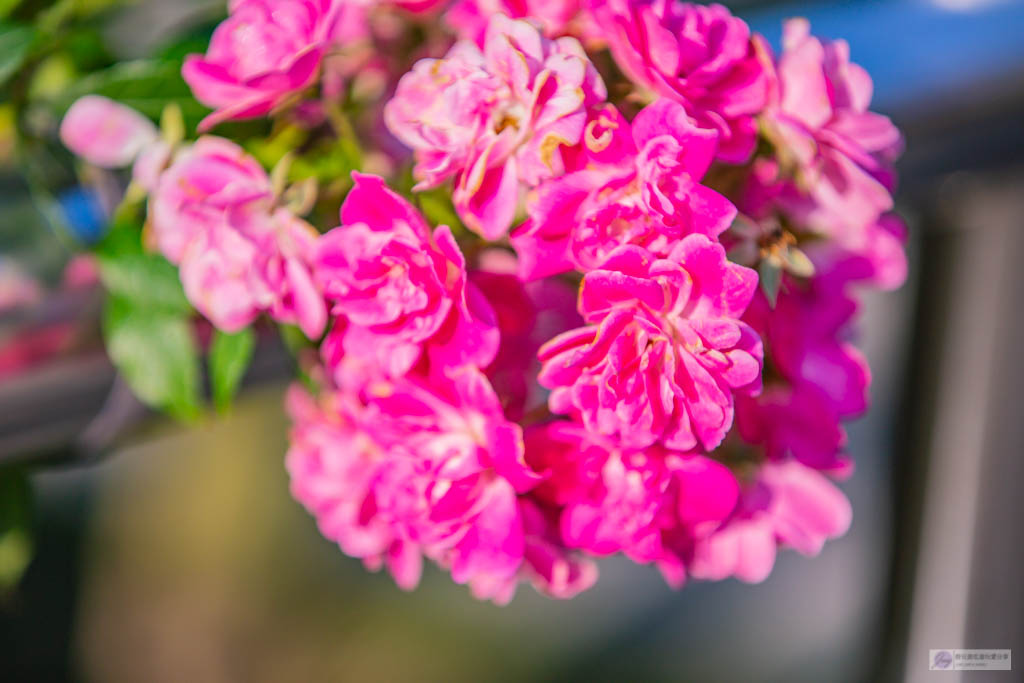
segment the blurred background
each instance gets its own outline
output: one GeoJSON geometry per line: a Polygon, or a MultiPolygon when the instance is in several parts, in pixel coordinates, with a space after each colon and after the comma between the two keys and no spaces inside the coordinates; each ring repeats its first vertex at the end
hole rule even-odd
{"type": "MultiPolygon", "coordinates": [[[[102,197],[79,193],[59,149],[45,149],[38,168],[13,164],[13,107],[19,88],[88,87],[77,75],[113,62],[173,50],[200,50],[223,5],[199,0],[142,0],[103,14],[55,60],[37,66],[54,78],[4,84],[0,105],[0,586],[0,681],[503,681],[507,680],[786,681],[1023,680],[1018,673],[928,672],[929,648],[1013,648],[1024,657],[1024,504],[1018,490],[1024,478],[1024,415],[1016,392],[1024,383],[1024,267],[1024,3],[1017,0],[916,0],[781,3],[752,0],[728,3],[777,45],[783,17],[807,15],[816,34],[849,40],[853,57],[876,79],[875,108],[893,117],[908,137],[897,203],[910,226],[911,277],[903,290],[867,298],[859,332],[874,372],[873,410],[850,429],[857,474],[844,486],[856,512],[852,530],[812,561],[786,552],[765,584],[695,584],[673,593],[653,569],[615,560],[602,562],[599,585],[569,603],[550,602],[524,586],[508,608],[482,604],[433,568],[413,594],[404,594],[385,576],[369,574],[319,535],[313,522],[289,496],[283,465],[287,426],[279,404],[288,365],[272,336],[263,339],[242,398],[228,417],[209,417],[187,429],[150,415],[133,400],[103,355],[95,321],[101,302],[89,264],[70,260],[71,240],[94,240],[102,225],[102,197]]],[[[0,83],[18,45],[10,30],[0,36],[0,83]]],[[[111,1],[89,0],[100,11],[111,1]]]]}

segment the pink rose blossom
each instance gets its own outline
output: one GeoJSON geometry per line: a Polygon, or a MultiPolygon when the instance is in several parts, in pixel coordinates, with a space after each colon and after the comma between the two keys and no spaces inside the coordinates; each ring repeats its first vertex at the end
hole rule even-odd
{"type": "Polygon", "coordinates": [[[422,59],[400,82],[394,98],[385,106],[385,119],[391,132],[415,151],[417,163],[413,173],[419,182],[415,189],[426,189],[454,177],[453,201],[467,226],[490,240],[506,233],[517,211],[522,187],[530,187],[566,172],[561,149],[579,143],[586,120],[586,108],[605,100],[605,87],[576,39],[547,40],[531,24],[498,15],[491,20],[483,50],[468,42],[457,43],[442,60],[422,59]]]}
{"type": "Polygon", "coordinates": [[[286,464],[291,480],[291,493],[316,518],[322,534],[339,545],[343,553],[363,560],[371,569],[377,569],[386,564],[400,587],[409,591],[418,584],[421,572],[421,553],[387,519],[376,513],[375,484],[386,461],[382,460],[386,453],[365,431],[361,406],[343,394],[326,394],[317,401],[296,384],[287,393],[286,406],[293,423],[286,464]]]}
{"type": "Polygon", "coordinates": [[[521,572],[540,592],[556,599],[568,599],[591,587],[597,581],[597,568],[593,563],[577,556],[575,552],[564,547],[558,523],[557,511],[541,505],[527,497],[520,497],[520,510],[523,520],[525,536],[524,566],[521,572]]]}
{"type": "Polygon", "coordinates": [[[669,0],[592,0],[591,5],[598,27],[602,31],[617,62],[631,79],[657,94],[680,102],[701,126],[720,132],[718,158],[729,163],[742,163],[750,157],[756,143],[757,129],[754,118],[766,105],[768,79],[761,55],[760,39],[753,39],[746,23],[719,4],[706,6],[669,0]]]}
{"type": "Polygon", "coordinates": [[[761,466],[755,483],[743,490],[738,507],[730,520],[720,529],[695,544],[689,571],[694,578],[718,580],[733,576],[742,581],[756,583],[763,581],[770,573],[774,565],[777,546],[790,547],[807,556],[818,555],[826,540],[837,538],[845,534],[851,522],[852,513],[848,500],[825,476],[796,462],[770,463],[761,466]]]}
{"type": "Polygon", "coordinates": [[[579,548],[598,556],[621,552],[638,563],[657,563],[671,583],[678,584],[683,580],[673,569],[683,566],[693,540],[710,534],[731,514],[736,504],[739,487],[733,474],[723,465],[704,456],[677,453],[657,446],[640,450],[621,448],[612,441],[593,437],[578,423],[556,422],[531,430],[527,436],[528,461],[537,469],[547,471],[547,478],[535,491],[536,497],[561,507],[562,540],[569,548],[579,548]]]}
{"type": "Polygon", "coordinates": [[[864,273],[860,259],[855,257],[836,262],[829,268],[818,267],[816,275],[804,281],[785,276],[775,305],[771,307],[761,291],[756,295],[744,318],[762,337],[776,375],[759,398],[742,398],[737,404],[737,422],[740,436],[749,443],[761,445],[769,458],[776,460],[792,457],[809,467],[841,473],[850,469],[850,463],[842,452],[847,440],[842,421],[866,411],[871,374],[866,359],[849,341],[851,323],[858,310],[857,301],[849,290],[856,277],[864,273]]]}
{"type": "Polygon", "coordinates": [[[472,594],[479,599],[488,599],[500,605],[507,604],[514,596],[517,584],[522,581],[529,581],[538,592],[556,599],[569,599],[593,586],[597,579],[598,571],[594,563],[580,556],[579,552],[565,547],[558,525],[558,509],[541,505],[529,497],[520,495],[518,503],[524,534],[523,562],[517,573],[508,576],[492,573],[477,575],[470,583],[472,594]]]}
{"type": "Polygon", "coordinates": [[[333,307],[332,312],[348,321],[336,327],[344,352],[367,359],[393,377],[407,373],[420,358],[423,347],[432,365],[440,369],[470,364],[484,367],[493,360],[499,342],[493,311],[479,290],[466,280],[465,261],[447,226],[440,226],[431,231],[423,218],[407,201],[387,188],[380,177],[353,173],[355,184],[341,208],[341,226],[321,237],[316,252],[316,279],[333,307]]]}
{"type": "Polygon", "coordinates": [[[545,36],[554,37],[574,34],[572,23],[583,23],[580,14],[581,0],[479,0],[456,0],[445,14],[445,20],[455,31],[460,38],[472,41],[483,46],[488,25],[493,16],[502,14],[515,19],[528,19],[540,25],[545,36]]]}
{"type": "Polygon", "coordinates": [[[520,257],[522,278],[542,277],[574,267],[584,272],[599,267],[615,248],[624,244],[641,245],[657,256],[664,257],[688,234],[702,234],[714,239],[730,226],[737,209],[724,197],[699,182],[715,157],[717,133],[696,127],[680,104],[663,98],[641,111],[631,125],[610,105],[599,111],[588,125],[583,139],[587,158],[586,169],[544,182],[530,206],[530,217],[512,238],[520,257]]]}
{"type": "Polygon", "coordinates": [[[282,323],[297,323],[310,338],[319,338],[326,324],[326,306],[312,279],[310,264],[316,242],[316,230],[284,209],[274,209],[270,180],[260,165],[235,144],[220,138],[204,137],[178,155],[170,167],[161,175],[150,203],[150,220],[157,245],[166,258],[180,267],[182,281],[189,299],[217,328],[234,332],[252,322],[263,311],[282,323]]]}
{"type": "Polygon", "coordinates": [[[393,383],[376,382],[366,387],[368,422],[377,442],[388,449],[388,459],[376,487],[376,504],[380,514],[391,520],[431,558],[450,570],[456,583],[468,583],[480,594],[487,587],[514,578],[521,568],[525,548],[524,531],[516,496],[535,486],[540,477],[524,463],[521,428],[504,420],[498,399],[484,376],[476,369],[466,367],[451,373],[449,382],[435,382],[430,386],[407,380],[393,383]]]}
{"type": "Polygon", "coordinates": [[[782,147],[780,157],[795,166],[797,183],[814,201],[808,216],[812,228],[831,234],[843,229],[859,230],[892,208],[891,190],[894,180],[892,164],[902,147],[901,134],[888,118],[868,110],[872,94],[872,80],[861,67],[849,61],[849,45],[844,41],[824,43],[810,35],[809,23],[802,18],[786,22],[783,41],[784,49],[777,66],[777,88],[766,116],[773,141],[782,147]]]}
{"type": "Polygon", "coordinates": [[[560,335],[546,344],[539,353],[544,365],[538,380],[552,391],[549,401],[552,412],[579,416],[587,428],[600,435],[617,435],[626,447],[643,448],[659,441],[675,450],[713,449],[719,445],[734,421],[733,394],[758,392],[761,378],[762,344],[753,329],[739,320],[755,291],[758,277],[752,270],[727,262],[723,247],[703,235],[691,235],[683,239],[666,259],[656,259],[640,247],[624,246],[612,253],[602,269],[589,272],[583,280],[579,308],[589,325],[560,335]]]}
{"type": "Polygon", "coordinates": [[[515,275],[517,264],[515,257],[505,251],[493,249],[483,252],[478,264],[479,269],[470,273],[470,280],[478,286],[494,309],[501,336],[498,354],[486,370],[488,377],[502,399],[506,415],[511,419],[520,419],[526,411],[542,405],[546,399],[546,394],[535,380],[540,366],[536,354],[542,344],[556,335],[580,325],[582,321],[576,310],[575,289],[566,283],[553,279],[524,283],[515,275]]]}
{"type": "Polygon", "coordinates": [[[906,249],[907,231],[905,223],[895,213],[886,213],[863,229],[847,235],[845,239],[829,240],[808,244],[806,250],[819,272],[841,271],[843,278],[852,281],[863,282],[887,291],[898,289],[906,281],[908,269],[906,249]]]}
{"type": "Polygon", "coordinates": [[[761,224],[766,232],[772,230],[783,219],[798,230],[814,233],[827,239],[813,239],[801,246],[821,272],[843,270],[845,279],[862,281],[886,290],[892,290],[901,286],[907,277],[907,261],[905,247],[907,236],[906,227],[898,216],[891,213],[866,216],[867,223],[856,223],[833,213],[833,209],[817,203],[813,195],[805,194],[793,180],[782,177],[778,162],[767,159],[757,159],[737,198],[737,205],[743,214],[761,224]]]}
{"type": "Polygon", "coordinates": [[[136,111],[117,102],[101,96],[89,95],[77,100],[69,109],[61,123],[60,134],[62,141],[71,151],[91,164],[104,168],[120,168],[132,165],[133,180],[148,192],[152,192],[155,187],[159,174],[167,164],[171,155],[171,147],[160,138],[156,126],[148,119],[136,111]]]}
{"type": "Polygon", "coordinates": [[[102,96],[88,95],[77,100],[69,109],[61,123],[60,130],[61,140],[70,150],[90,163],[105,168],[119,168],[128,166],[148,147],[158,141],[158,130],[150,120],[131,108],[102,96]]]}
{"type": "Polygon", "coordinates": [[[359,4],[340,0],[230,0],[229,17],[216,28],[205,56],[190,55],[183,64],[182,75],[199,101],[216,110],[200,124],[200,130],[207,130],[225,120],[264,117],[292,95],[312,85],[316,80],[321,62],[332,45],[358,38],[365,31],[363,11],[359,4]]]}
{"type": "MultiPolygon", "coordinates": [[[[478,369],[464,368],[451,373],[449,379],[428,385],[415,381],[374,381],[356,391],[327,394],[320,409],[299,389],[289,396],[290,411],[296,421],[288,463],[293,492],[317,519],[322,531],[348,554],[362,558],[374,568],[386,562],[401,587],[412,588],[418,581],[421,554],[450,570],[456,583],[468,583],[476,596],[506,602],[523,565],[527,542],[518,496],[532,488],[541,477],[525,464],[520,427],[505,421],[496,395],[478,369]]],[[[572,591],[566,568],[559,577],[550,577],[552,590],[572,591]]],[[[532,519],[530,533],[534,547],[544,539],[532,519]]],[[[581,590],[585,581],[578,579],[575,583],[581,590]]]]}
{"type": "Polygon", "coordinates": [[[411,13],[418,14],[423,14],[433,12],[450,1],[448,0],[384,0],[389,4],[393,5],[411,13]]]}

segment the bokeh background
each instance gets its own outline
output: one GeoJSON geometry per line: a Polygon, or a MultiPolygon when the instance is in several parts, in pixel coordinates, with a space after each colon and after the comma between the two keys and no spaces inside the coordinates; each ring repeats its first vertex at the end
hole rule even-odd
{"type": "MultiPolygon", "coordinates": [[[[505,609],[479,603],[433,568],[415,593],[401,593],[386,576],[369,574],[317,534],[314,523],[288,495],[283,463],[287,427],[280,406],[286,360],[272,337],[263,340],[242,399],[228,417],[209,417],[187,429],[149,415],[133,402],[104,357],[93,325],[101,301],[53,223],[72,222],[85,238],[98,229],[96,199],[76,193],[70,180],[54,197],[41,197],[37,180],[53,183],[56,166],[27,169],[12,164],[11,115],[0,93],[0,466],[0,579],[26,572],[0,594],[0,681],[838,681],[1023,680],[1018,673],[928,673],[929,648],[1013,648],[1024,657],[1024,504],[1018,488],[1024,479],[1024,360],[1024,3],[1019,0],[913,0],[783,3],[748,0],[729,4],[777,45],[783,17],[806,15],[819,36],[848,38],[854,56],[876,79],[875,108],[891,116],[908,136],[897,203],[911,227],[911,277],[903,290],[866,299],[859,334],[874,371],[873,410],[850,429],[857,474],[844,487],[856,510],[852,530],[813,561],[785,552],[765,584],[695,584],[673,593],[653,569],[615,560],[601,562],[602,579],[595,588],[567,604],[547,600],[525,587],[505,609]]],[[[204,36],[223,7],[203,0],[139,0],[106,15],[94,33],[110,60],[147,56],[176,36],[204,36]]],[[[87,68],[75,63],[46,65],[53,70],[87,68]]]]}

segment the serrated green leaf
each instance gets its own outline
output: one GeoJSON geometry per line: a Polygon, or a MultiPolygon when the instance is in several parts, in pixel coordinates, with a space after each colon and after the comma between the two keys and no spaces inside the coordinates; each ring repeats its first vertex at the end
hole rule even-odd
{"type": "Polygon", "coordinates": [[[200,408],[200,367],[197,346],[188,317],[177,313],[156,309],[117,295],[110,295],[105,308],[103,329],[108,355],[141,401],[181,419],[190,419],[198,415],[200,408]]]}
{"type": "Polygon", "coordinates": [[[18,71],[24,63],[29,54],[37,36],[37,32],[31,27],[19,24],[0,23],[0,86],[6,84],[18,71]]]}
{"type": "Polygon", "coordinates": [[[220,412],[229,408],[251,360],[255,346],[255,335],[251,328],[246,328],[239,332],[231,334],[217,331],[212,342],[208,362],[214,404],[220,412]]]}
{"type": "Polygon", "coordinates": [[[763,260],[758,267],[760,285],[770,304],[773,308],[776,304],[779,290],[781,286],[782,269],[776,264],[768,260],[763,260]]]}
{"type": "Polygon", "coordinates": [[[9,590],[20,580],[32,557],[31,510],[32,503],[31,490],[26,473],[18,469],[0,470],[0,591],[9,590]]]}

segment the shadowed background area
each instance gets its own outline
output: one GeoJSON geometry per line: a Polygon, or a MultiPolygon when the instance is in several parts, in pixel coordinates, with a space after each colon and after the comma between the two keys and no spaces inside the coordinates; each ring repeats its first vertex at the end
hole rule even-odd
{"type": "MultiPolygon", "coordinates": [[[[1010,0],[915,0],[784,3],[749,1],[728,3],[777,46],[782,18],[804,14],[822,37],[849,39],[853,58],[875,77],[877,108],[892,117],[908,136],[897,203],[910,226],[910,279],[902,290],[866,299],[859,336],[873,370],[872,411],[852,426],[849,447],[858,471],[843,487],[855,509],[853,528],[814,560],[783,552],[770,579],[756,587],[729,581],[670,590],[655,570],[615,559],[602,561],[598,586],[569,602],[552,602],[525,586],[504,609],[477,602],[433,567],[413,594],[402,593],[385,575],[371,574],[320,536],[312,519],[289,497],[283,463],[287,425],[281,409],[283,354],[269,339],[249,375],[250,386],[231,414],[186,429],[144,414],[115,379],[94,335],[61,327],[70,315],[94,315],[100,305],[95,293],[63,283],[67,248],[45,225],[51,219],[15,168],[0,169],[0,283],[18,282],[15,271],[31,273],[54,291],[0,318],[0,459],[27,467],[33,497],[32,561],[19,584],[0,596],[0,679],[15,681],[478,681],[531,680],[772,681],[926,681],[929,648],[1024,648],[1024,589],[1021,585],[1022,505],[1014,487],[1024,478],[1024,434],[1015,390],[1024,384],[1024,325],[1018,311],[1024,283],[1024,74],[1024,4],[1010,0]],[[50,348],[75,350],[15,371],[50,348]]],[[[223,4],[194,0],[140,0],[116,12],[99,30],[119,59],[148,54],[170,34],[203,37],[223,4]]],[[[59,205],[85,231],[95,210],[86,199],[67,194],[59,205]]],[[[1013,674],[948,672],[942,680],[1012,680],[1013,674]]],[[[7,543],[0,548],[0,575],[27,553],[7,543]]],[[[9,487],[0,492],[0,504],[24,493],[9,487]]]]}

